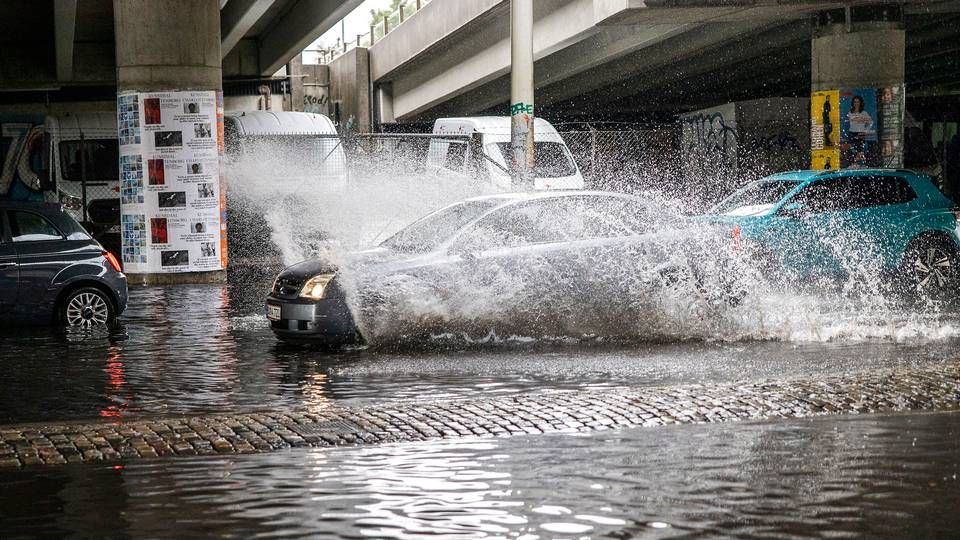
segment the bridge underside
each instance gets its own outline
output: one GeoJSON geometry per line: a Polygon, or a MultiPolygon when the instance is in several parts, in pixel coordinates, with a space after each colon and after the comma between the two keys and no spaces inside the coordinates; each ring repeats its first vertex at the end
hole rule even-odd
{"type": "MultiPolygon", "coordinates": [[[[630,8],[631,2],[584,0],[550,0],[537,3],[535,50],[536,103],[539,115],[558,120],[648,118],[712,106],[724,102],[775,96],[809,96],[811,76],[811,38],[818,24],[845,21],[845,10],[822,11],[833,3],[795,2],[789,7],[648,9],[630,8]]],[[[375,84],[389,87],[397,122],[426,122],[445,115],[506,114],[509,91],[509,3],[488,0],[454,15],[428,7],[370,49],[371,74],[375,84]],[[402,33],[422,35],[427,25],[434,28],[452,27],[446,36],[414,38],[402,33]],[[401,60],[396,48],[419,49],[421,53],[401,60]]],[[[960,2],[925,2],[883,7],[864,5],[852,9],[852,20],[882,20],[887,16],[902,20],[906,29],[906,85],[915,105],[960,94],[957,47],[960,36],[960,2]]]]}

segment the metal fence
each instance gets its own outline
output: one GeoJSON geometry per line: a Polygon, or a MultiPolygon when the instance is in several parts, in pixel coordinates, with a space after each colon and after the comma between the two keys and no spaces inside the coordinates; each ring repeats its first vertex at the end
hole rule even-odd
{"type": "Polygon", "coordinates": [[[608,189],[629,192],[652,189],[669,192],[677,189],[681,181],[679,151],[680,132],[675,125],[641,125],[621,123],[561,123],[556,126],[582,172],[588,185],[595,189],[608,189]]]}

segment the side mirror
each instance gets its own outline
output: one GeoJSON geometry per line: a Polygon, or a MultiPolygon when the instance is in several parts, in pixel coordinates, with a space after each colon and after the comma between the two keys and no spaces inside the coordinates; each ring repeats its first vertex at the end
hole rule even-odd
{"type": "Polygon", "coordinates": [[[783,217],[796,218],[800,218],[806,215],[806,212],[802,203],[794,202],[785,205],[779,210],[778,214],[783,217]]]}

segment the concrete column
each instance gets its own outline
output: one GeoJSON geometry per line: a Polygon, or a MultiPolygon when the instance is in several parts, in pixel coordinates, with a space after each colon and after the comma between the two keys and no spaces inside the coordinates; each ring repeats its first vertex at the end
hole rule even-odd
{"type": "Polygon", "coordinates": [[[534,133],[533,34],[533,0],[511,0],[510,9],[511,33],[511,133],[512,162],[511,167],[514,186],[533,188],[532,172],[535,164],[534,133]]]}
{"type": "MultiPolygon", "coordinates": [[[[222,112],[222,79],[220,41],[220,6],[218,0],[113,0],[118,93],[143,92],[217,91],[216,106],[222,112]]],[[[151,273],[128,272],[131,284],[195,283],[225,281],[226,270],[151,273]]],[[[211,160],[202,167],[215,183],[219,181],[219,164],[211,160]]],[[[147,165],[144,161],[142,182],[146,196],[158,196],[148,190],[147,165]]],[[[148,209],[144,217],[148,242],[151,231],[151,213],[148,209]]],[[[139,126],[144,139],[154,134],[145,130],[148,120],[141,119],[139,126]]],[[[212,137],[222,146],[222,136],[214,124],[212,137]]],[[[199,127],[197,136],[211,138],[210,129],[199,127]]],[[[198,186],[185,186],[188,191],[187,200],[191,201],[198,186]]],[[[226,250],[226,243],[217,239],[217,255],[226,250]]],[[[184,149],[192,132],[183,134],[184,149]]],[[[191,104],[189,111],[181,108],[183,114],[196,112],[191,104]]],[[[175,218],[166,216],[171,224],[171,236],[175,218]]],[[[121,153],[123,149],[124,136],[121,132],[121,153]]],[[[220,201],[224,200],[220,181],[220,201]]],[[[169,170],[166,174],[168,183],[172,175],[169,170]]],[[[178,168],[173,174],[184,174],[178,168]]],[[[209,108],[209,102],[200,105],[209,108]]],[[[203,230],[197,224],[194,230],[203,230]]],[[[130,244],[124,239],[125,248],[130,244]]]]}
{"type": "Polygon", "coordinates": [[[812,42],[811,109],[811,138],[814,168],[830,168],[866,166],[902,167],[904,133],[903,122],[905,90],[905,32],[902,22],[855,22],[855,23],[822,25],[816,32],[812,42]]]}
{"type": "Polygon", "coordinates": [[[113,0],[114,12],[118,91],[222,90],[219,6],[218,0],[113,0]]]}
{"type": "Polygon", "coordinates": [[[364,133],[372,130],[371,105],[373,98],[369,67],[369,54],[367,48],[356,47],[337,57],[329,64],[330,82],[330,101],[340,104],[340,124],[339,129],[341,134],[364,133]]]}

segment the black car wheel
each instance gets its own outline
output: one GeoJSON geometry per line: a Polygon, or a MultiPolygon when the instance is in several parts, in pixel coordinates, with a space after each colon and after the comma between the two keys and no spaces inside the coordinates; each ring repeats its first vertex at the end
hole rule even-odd
{"type": "Polygon", "coordinates": [[[948,296],[955,295],[958,284],[958,273],[960,262],[956,247],[945,241],[937,239],[922,239],[911,244],[904,255],[901,267],[901,273],[906,282],[908,290],[916,295],[933,299],[942,299],[948,296]]]}
{"type": "Polygon", "coordinates": [[[88,328],[109,323],[115,319],[115,310],[111,301],[103,291],[93,287],[84,287],[70,292],[63,300],[60,311],[60,322],[67,327],[88,328]]]}

